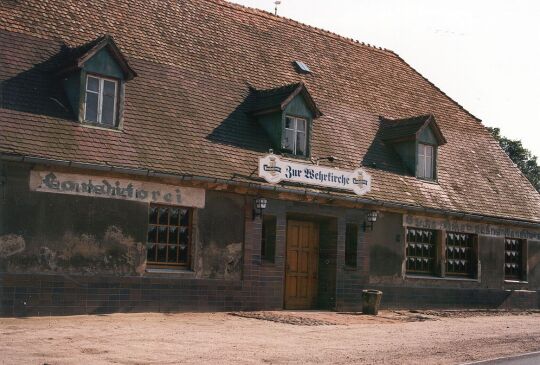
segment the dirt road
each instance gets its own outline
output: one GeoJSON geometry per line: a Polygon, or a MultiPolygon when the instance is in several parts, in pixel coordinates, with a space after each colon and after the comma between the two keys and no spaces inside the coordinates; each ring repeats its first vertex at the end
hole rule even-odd
{"type": "Polygon", "coordinates": [[[518,353],[540,350],[540,313],[515,314],[503,313],[437,312],[398,312],[382,311],[378,317],[324,312],[250,312],[244,313],[122,314],[95,316],[46,317],[18,319],[0,319],[0,364],[194,364],[280,364],[287,363],[378,364],[454,364],[518,353]]]}

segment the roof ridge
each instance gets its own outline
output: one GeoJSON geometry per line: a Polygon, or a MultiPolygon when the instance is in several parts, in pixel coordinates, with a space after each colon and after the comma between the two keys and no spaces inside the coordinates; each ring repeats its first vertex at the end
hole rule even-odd
{"type": "Polygon", "coordinates": [[[384,53],[388,52],[395,53],[386,48],[377,46],[348,37],[336,33],[328,30],[303,23],[297,20],[278,15],[272,14],[271,12],[235,3],[229,2],[232,0],[205,0],[205,1],[237,10],[254,15],[266,18],[270,20],[277,21],[306,30],[310,31],[336,39],[371,49],[372,50],[384,53]]]}

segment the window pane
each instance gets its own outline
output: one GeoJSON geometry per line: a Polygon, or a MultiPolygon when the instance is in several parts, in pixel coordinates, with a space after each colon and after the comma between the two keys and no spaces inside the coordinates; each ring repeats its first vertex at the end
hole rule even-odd
{"type": "Polygon", "coordinates": [[[153,262],[156,260],[156,252],[157,248],[156,245],[152,245],[150,249],[149,247],[147,250],[147,260],[153,262]]]}
{"type": "Polygon", "coordinates": [[[157,245],[157,261],[160,262],[166,262],[167,245],[157,245]]]}
{"type": "Polygon", "coordinates": [[[97,119],[98,113],[98,94],[93,93],[89,92],[86,92],[85,120],[87,121],[96,122],[99,120],[97,119]]]}
{"type": "Polygon", "coordinates": [[[88,76],[87,79],[87,88],[85,88],[89,91],[99,92],[99,79],[94,77],[88,76]]]}
{"type": "Polygon", "coordinates": [[[158,227],[158,242],[161,243],[167,243],[167,227],[158,227]]]}
{"type": "Polygon", "coordinates": [[[104,80],[103,88],[103,92],[104,96],[115,96],[116,84],[116,82],[107,80],[104,80]]]}
{"type": "Polygon", "coordinates": [[[299,131],[301,131],[305,132],[306,130],[306,120],[302,119],[296,119],[297,124],[297,128],[295,128],[299,131]]]}
{"type": "Polygon", "coordinates": [[[345,251],[345,262],[346,266],[355,267],[357,266],[357,250],[358,228],[356,224],[346,224],[345,251]]]}
{"type": "Polygon", "coordinates": [[[290,129],[285,129],[284,144],[284,148],[287,152],[294,153],[295,151],[294,145],[295,141],[295,131],[290,129]]]}
{"type": "Polygon", "coordinates": [[[160,207],[162,208],[159,208],[159,224],[166,225],[168,224],[168,211],[169,209],[164,207],[160,207]]]}
{"type": "Polygon", "coordinates": [[[297,132],[296,149],[296,155],[306,155],[306,133],[304,132],[297,132]]]}
{"type": "Polygon", "coordinates": [[[189,224],[189,210],[187,209],[181,209],[180,212],[180,225],[183,226],[188,226],[189,224]]]}
{"type": "Polygon", "coordinates": [[[178,228],[176,227],[169,227],[169,239],[168,243],[171,244],[177,244],[178,242],[178,228]]]}
{"type": "Polygon", "coordinates": [[[179,225],[180,208],[171,208],[170,212],[170,216],[169,225],[175,225],[175,226],[179,225]]]}
{"type": "Polygon", "coordinates": [[[277,220],[275,216],[268,216],[264,215],[263,218],[262,232],[261,249],[261,259],[270,262],[274,262],[275,252],[276,230],[276,224],[277,220]]]}
{"type": "Polygon", "coordinates": [[[113,126],[114,125],[115,117],[115,113],[114,106],[115,100],[114,96],[105,96],[104,94],[102,102],[102,110],[101,123],[107,125],[113,126]]]}
{"type": "Polygon", "coordinates": [[[178,252],[178,246],[174,245],[169,245],[168,248],[168,259],[167,261],[171,263],[175,263],[177,262],[178,252]]]}
{"type": "Polygon", "coordinates": [[[156,243],[157,241],[157,231],[156,226],[150,226],[148,227],[147,242],[152,243],[156,243]]]}
{"type": "Polygon", "coordinates": [[[295,126],[295,122],[293,118],[287,117],[286,116],[285,127],[285,128],[292,129],[296,129],[295,126]]]}
{"type": "Polygon", "coordinates": [[[149,210],[149,223],[151,224],[155,224],[159,221],[157,221],[158,213],[158,208],[154,206],[151,206],[149,210]]]}

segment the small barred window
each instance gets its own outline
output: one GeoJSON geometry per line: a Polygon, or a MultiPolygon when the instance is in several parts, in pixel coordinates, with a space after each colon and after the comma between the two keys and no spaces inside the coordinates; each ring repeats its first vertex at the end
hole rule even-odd
{"type": "Polygon", "coordinates": [[[505,279],[514,280],[523,280],[523,240],[510,238],[505,238],[505,279]]]}
{"type": "Polygon", "coordinates": [[[474,256],[473,251],[473,246],[475,237],[473,234],[469,234],[452,232],[448,232],[446,236],[446,272],[448,275],[465,276],[470,277],[474,275],[474,264],[473,260],[474,256]]]}
{"type": "Polygon", "coordinates": [[[149,209],[149,220],[147,236],[147,263],[154,265],[189,266],[189,260],[191,233],[191,209],[187,208],[152,204],[149,209]]]}
{"type": "Polygon", "coordinates": [[[411,228],[407,228],[407,246],[406,251],[407,259],[406,264],[408,273],[429,274],[433,274],[435,270],[436,254],[436,238],[437,236],[436,231],[423,229],[411,228]]]}

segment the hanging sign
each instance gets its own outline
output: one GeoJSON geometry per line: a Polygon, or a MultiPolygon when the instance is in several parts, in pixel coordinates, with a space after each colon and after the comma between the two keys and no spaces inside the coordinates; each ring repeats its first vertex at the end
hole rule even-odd
{"type": "Polygon", "coordinates": [[[321,186],[352,191],[358,195],[363,195],[369,192],[371,188],[371,178],[370,174],[360,168],[351,171],[319,166],[311,164],[306,164],[283,159],[273,154],[269,154],[259,159],[259,176],[265,179],[267,182],[275,184],[282,181],[286,181],[304,184],[321,186]]]}
{"type": "Polygon", "coordinates": [[[29,182],[31,191],[66,194],[103,198],[128,200],[132,201],[161,203],[201,208],[205,207],[205,189],[171,185],[152,182],[128,179],[120,179],[112,177],[87,175],[48,171],[41,171],[31,170],[29,182]]]}

